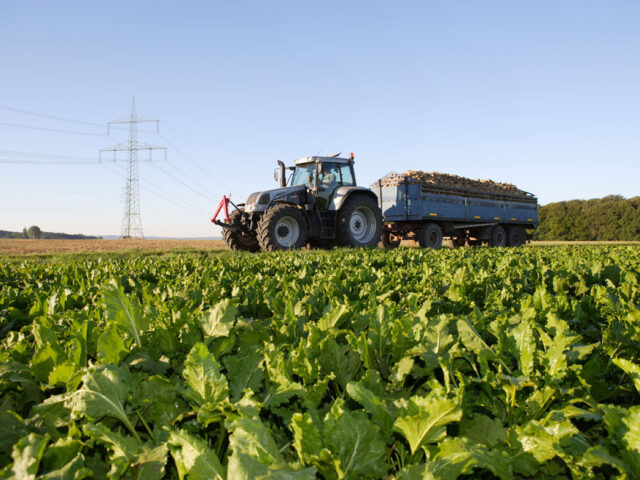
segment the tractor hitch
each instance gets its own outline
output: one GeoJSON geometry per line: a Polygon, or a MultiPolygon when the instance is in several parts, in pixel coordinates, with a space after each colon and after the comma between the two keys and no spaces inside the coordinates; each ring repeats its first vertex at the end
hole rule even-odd
{"type": "Polygon", "coordinates": [[[229,214],[228,205],[230,204],[237,210],[241,210],[230,199],[230,197],[223,195],[222,199],[215,212],[212,218],[211,217],[211,222],[223,228],[223,229],[227,229],[233,232],[241,232],[246,233],[242,227],[231,222],[231,219],[229,214]],[[217,218],[222,210],[224,214],[224,222],[217,220],[217,218]]]}
{"type": "Polygon", "coordinates": [[[237,229],[235,225],[231,224],[231,220],[229,215],[228,206],[230,202],[235,206],[231,201],[229,196],[223,195],[223,196],[212,218],[211,217],[211,222],[224,228],[237,229]],[[224,211],[224,218],[225,222],[222,222],[216,219],[222,210],[224,211]]]}

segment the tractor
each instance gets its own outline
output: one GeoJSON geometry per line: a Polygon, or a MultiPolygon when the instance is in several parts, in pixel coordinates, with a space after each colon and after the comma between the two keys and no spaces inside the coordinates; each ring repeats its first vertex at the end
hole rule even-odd
{"type": "Polygon", "coordinates": [[[308,245],[314,248],[330,248],[334,246],[355,247],[375,247],[380,240],[383,226],[382,216],[376,195],[371,190],[356,185],[353,154],[348,158],[342,158],[337,154],[329,156],[310,156],[294,160],[294,167],[288,167],[280,160],[274,174],[275,180],[280,182],[280,188],[252,193],[245,203],[236,205],[225,195],[211,221],[222,228],[224,241],[233,250],[256,251],[261,249],[267,251],[298,249],[308,245]],[[225,221],[217,221],[217,215],[224,210],[225,221]],[[229,214],[229,204],[236,208],[229,214]],[[287,179],[287,171],[292,172],[287,179]]]}

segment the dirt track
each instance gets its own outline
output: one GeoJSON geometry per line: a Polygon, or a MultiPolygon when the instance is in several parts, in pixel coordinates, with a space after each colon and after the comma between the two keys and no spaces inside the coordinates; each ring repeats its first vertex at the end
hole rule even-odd
{"type": "Polygon", "coordinates": [[[226,249],[225,243],[220,240],[142,240],[138,239],[124,240],[43,240],[21,239],[0,239],[0,255],[18,255],[60,253],[101,252],[107,252],[133,250],[146,251],[155,251],[187,248],[201,250],[226,249]]]}

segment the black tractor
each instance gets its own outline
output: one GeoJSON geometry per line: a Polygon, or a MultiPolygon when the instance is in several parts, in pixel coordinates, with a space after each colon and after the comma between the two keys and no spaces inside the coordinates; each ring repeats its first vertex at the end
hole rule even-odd
{"type": "MultiPolygon", "coordinates": [[[[331,156],[311,156],[296,160],[293,167],[286,167],[282,161],[278,161],[279,167],[274,174],[275,179],[280,182],[280,188],[252,193],[244,204],[232,205],[237,208],[230,214],[226,213],[226,222],[216,220],[219,209],[212,221],[223,228],[223,239],[232,250],[257,251],[261,249],[269,251],[301,248],[306,245],[319,248],[330,248],[334,246],[357,247],[372,247],[377,245],[381,238],[383,223],[376,195],[369,189],[357,186],[353,167],[354,161],[353,154],[348,158],[341,158],[338,154],[331,156]],[[292,172],[287,180],[288,170],[292,172]]],[[[224,197],[221,204],[227,212],[228,199],[224,197]]]]}

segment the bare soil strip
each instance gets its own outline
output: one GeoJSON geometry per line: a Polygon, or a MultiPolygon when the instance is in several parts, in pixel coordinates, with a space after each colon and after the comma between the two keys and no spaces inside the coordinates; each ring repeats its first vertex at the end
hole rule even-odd
{"type": "Polygon", "coordinates": [[[139,239],[117,240],[60,240],[48,239],[44,240],[22,239],[0,239],[0,255],[19,255],[61,253],[104,252],[135,250],[142,251],[159,251],[184,248],[202,250],[228,249],[222,240],[186,240],[181,239],[171,240],[155,240],[139,239]]]}

